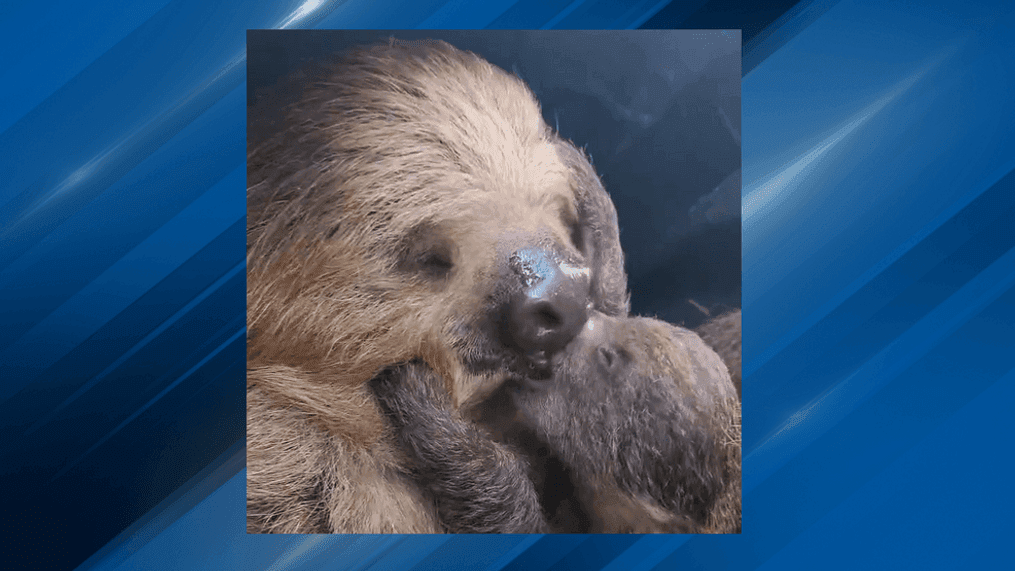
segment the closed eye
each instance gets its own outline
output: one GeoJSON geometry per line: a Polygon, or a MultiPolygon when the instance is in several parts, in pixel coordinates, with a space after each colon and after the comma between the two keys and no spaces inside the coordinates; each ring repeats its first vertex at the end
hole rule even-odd
{"type": "Polygon", "coordinates": [[[421,266],[428,271],[433,273],[446,274],[452,270],[454,266],[453,262],[448,254],[441,252],[429,252],[421,259],[421,266]]]}
{"type": "Polygon", "coordinates": [[[415,274],[427,280],[436,282],[447,278],[454,269],[457,249],[454,243],[447,236],[447,232],[438,225],[426,223],[419,226],[408,232],[401,242],[398,254],[400,260],[398,265],[399,269],[405,272],[415,274]]]}

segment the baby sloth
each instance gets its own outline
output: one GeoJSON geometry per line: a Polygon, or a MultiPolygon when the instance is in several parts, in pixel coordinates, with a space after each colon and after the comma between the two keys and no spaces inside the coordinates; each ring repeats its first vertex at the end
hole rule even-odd
{"type": "Polygon", "coordinates": [[[388,370],[371,383],[393,424],[416,477],[433,496],[443,522],[451,530],[461,532],[734,533],[740,532],[740,403],[725,364],[695,333],[654,319],[611,317],[595,312],[555,365],[556,374],[549,380],[514,377],[472,414],[489,428],[489,433],[451,408],[441,380],[418,360],[388,370]],[[509,444],[494,442],[490,433],[509,444]]]}

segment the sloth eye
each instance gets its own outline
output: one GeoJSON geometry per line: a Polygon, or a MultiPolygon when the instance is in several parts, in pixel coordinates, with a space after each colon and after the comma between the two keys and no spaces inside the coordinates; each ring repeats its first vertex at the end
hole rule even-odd
{"type": "Polygon", "coordinates": [[[410,253],[399,265],[400,270],[418,275],[428,280],[436,281],[446,279],[455,267],[451,253],[445,250],[426,250],[417,253],[410,253]]]}
{"type": "Polygon", "coordinates": [[[402,240],[399,253],[399,269],[404,272],[416,274],[429,280],[440,280],[448,277],[454,268],[457,249],[455,245],[439,227],[431,224],[425,224],[411,230],[402,240]]]}
{"type": "Polygon", "coordinates": [[[454,265],[448,253],[440,251],[432,251],[427,253],[421,258],[420,265],[427,273],[445,275],[453,269],[454,265]]]}

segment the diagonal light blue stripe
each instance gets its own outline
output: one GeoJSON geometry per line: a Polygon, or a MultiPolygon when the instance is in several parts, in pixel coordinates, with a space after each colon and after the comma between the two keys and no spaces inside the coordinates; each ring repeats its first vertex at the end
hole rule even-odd
{"type": "Polygon", "coordinates": [[[990,436],[1003,438],[1015,428],[1011,407],[1015,402],[1015,369],[1011,369],[918,440],[907,444],[908,449],[777,552],[758,569],[771,570],[801,567],[801,563],[829,557],[841,558],[840,567],[858,569],[873,565],[886,569],[981,568],[967,565],[967,555],[986,545],[1006,545],[1010,534],[1002,523],[1015,506],[1015,496],[1008,482],[1012,462],[994,449],[990,436]],[[940,518],[953,510],[958,512],[941,523],[940,518]],[[961,479],[954,478],[955,471],[962,474],[961,479]],[[917,548],[898,549],[906,544],[917,548]],[[841,541],[847,532],[849,541],[841,541]]]}
{"type": "Polygon", "coordinates": [[[40,239],[36,227],[45,228],[52,225],[54,220],[61,222],[72,214],[164,145],[232,91],[242,84],[245,53],[240,51],[221,68],[185,93],[170,105],[151,116],[143,117],[98,149],[90,145],[86,157],[55,171],[64,174],[62,179],[45,181],[45,186],[32,188],[27,202],[11,207],[12,211],[3,213],[8,225],[0,234],[0,239],[16,245],[23,251],[25,242],[34,243],[40,239]]]}
{"type": "Polygon", "coordinates": [[[822,304],[817,309],[801,319],[786,333],[758,354],[745,361],[743,365],[743,376],[748,377],[804,334],[862,288],[868,284],[944,224],[988,189],[1015,170],[1015,159],[1005,164],[982,185],[978,185],[955,201],[918,231],[861,275],[822,304]]]}
{"type": "Polygon", "coordinates": [[[499,571],[509,564],[513,560],[533,546],[538,540],[545,536],[540,534],[531,534],[522,537],[519,543],[491,564],[485,571],[499,571]]]}
{"type": "Polygon", "coordinates": [[[156,338],[209,296],[218,290],[238,273],[246,268],[246,261],[243,260],[208,287],[192,300],[137,343],[102,371],[87,381],[72,394],[51,411],[39,419],[25,432],[25,436],[29,436],[38,429],[47,424],[66,407],[76,400],[149,343],[156,338]]]}
{"type": "Polygon", "coordinates": [[[790,9],[748,42],[743,48],[743,75],[747,75],[752,71],[769,56],[774,53],[837,4],[839,0],[800,0],[790,9]]]}
{"type": "Polygon", "coordinates": [[[404,535],[395,535],[383,536],[379,535],[368,538],[372,543],[370,551],[364,549],[360,559],[354,567],[348,567],[348,571],[365,571],[376,568],[383,568],[379,563],[386,555],[402,546],[407,540],[408,536],[404,535]]]}
{"type": "Polygon", "coordinates": [[[671,554],[691,538],[686,535],[665,536],[661,535],[646,535],[615,560],[605,567],[601,571],[647,571],[654,568],[666,557],[671,554]]]}
{"type": "MultiPolygon", "coordinates": [[[[828,134],[771,173],[751,175],[743,190],[743,258],[754,262],[744,264],[744,270],[756,276],[743,291],[743,306],[747,309],[772,288],[777,278],[790,272],[808,259],[808,254],[837,237],[835,233],[814,231],[809,240],[787,240],[783,236],[787,213],[794,212],[807,202],[833,196],[834,186],[820,184],[820,180],[837,176],[835,170],[845,151],[836,150],[847,148],[848,143],[856,144],[861,135],[873,145],[884,146],[870,131],[880,124],[891,123],[884,114],[926,76],[956,55],[958,41],[926,58],[918,68],[876,95],[871,102],[836,125],[827,128],[828,134]],[[759,256],[759,248],[780,240],[783,244],[783,256],[775,260],[759,256]],[[763,272],[756,265],[761,258],[765,260],[763,272]],[[860,130],[866,123],[871,125],[868,129],[860,130]]],[[[840,220],[848,220],[853,213],[840,205],[840,220]]],[[[744,172],[759,170],[758,166],[750,161],[745,166],[744,172]]],[[[875,167],[876,161],[867,159],[865,166],[875,167]]],[[[922,87],[925,92],[930,84],[925,81],[922,87]]]]}
{"type": "Polygon", "coordinates": [[[691,536],[675,536],[664,546],[657,550],[643,561],[639,562],[631,568],[631,571],[646,571],[660,569],[667,569],[671,568],[663,563],[669,555],[670,556],[684,545],[691,540],[691,536]]]}
{"type": "MultiPolygon", "coordinates": [[[[243,469],[201,500],[165,528],[151,527],[144,530],[158,533],[139,546],[128,543],[122,544],[133,549],[118,550],[110,557],[94,564],[93,571],[180,569],[196,570],[203,569],[218,571],[242,568],[242,561],[261,559],[261,553],[293,540],[294,536],[279,535],[271,537],[265,536],[248,538],[245,532],[244,510],[235,508],[245,504],[246,480],[246,469],[243,469]],[[197,533],[196,530],[207,530],[215,533],[197,533]]],[[[79,569],[90,569],[84,565],[79,569]]]]}
{"type": "Polygon", "coordinates": [[[575,0],[563,9],[563,10],[540,27],[541,30],[546,30],[553,29],[562,20],[583,4],[585,4],[586,0],[575,0]]]}
{"type": "Polygon", "coordinates": [[[100,439],[76,459],[68,464],[50,480],[50,484],[57,480],[79,463],[92,452],[98,448],[121,430],[146,411],[154,404],[216,356],[223,350],[246,333],[245,326],[231,336],[200,361],[171,383],[154,397],[124,420],[116,427],[100,439]]]}
{"type": "Polygon", "coordinates": [[[231,446],[215,460],[147,513],[77,567],[78,571],[110,571],[119,567],[127,560],[142,550],[147,545],[207,498],[216,493],[219,488],[231,479],[245,474],[245,443],[242,439],[231,446]]]}
{"type": "Polygon", "coordinates": [[[0,134],[25,116],[60,87],[73,80],[76,75],[114,46],[123,38],[164,8],[169,2],[104,1],[111,10],[106,13],[99,13],[92,3],[69,1],[46,3],[46,16],[40,17],[37,4],[26,2],[10,2],[12,9],[16,5],[25,9],[21,14],[6,14],[10,22],[0,40],[0,85],[19,87],[0,90],[0,134]]]}
{"type": "Polygon", "coordinates": [[[615,29],[637,29],[661,10],[668,5],[674,0],[650,0],[647,2],[643,2],[629,10],[613,24],[610,28],[615,29]]]}
{"type": "Polygon", "coordinates": [[[908,367],[935,347],[939,342],[957,329],[970,318],[1012,287],[1015,282],[1015,248],[1000,258],[845,379],[840,381],[824,394],[786,420],[780,428],[746,456],[743,463],[751,468],[743,474],[743,489],[746,494],[838,423],[857,407],[908,367]]]}
{"type": "Polygon", "coordinates": [[[326,17],[336,8],[345,2],[341,0],[304,0],[273,24],[266,26],[275,29],[301,29],[313,27],[326,17]]]}
{"type": "MultiPolygon", "coordinates": [[[[969,10],[947,2],[937,8],[916,11],[918,18],[906,18],[900,7],[873,6],[886,27],[908,30],[903,34],[885,35],[892,50],[869,64],[883,67],[876,86],[886,85],[885,78],[902,77],[942,45],[960,45],[959,53],[874,121],[827,168],[815,173],[800,198],[775,215],[767,236],[744,231],[744,308],[752,323],[744,337],[765,333],[751,340],[745,360],[745,377],[750,378],[766,360],[778,359],[780,352],[798,346],[791,341],[803,335],[834,305],[829,296],[847,296],[863,281],[862,274],[878,276],[879,265],[914,245],[912,237],[931,228],[943,210],[954,208],[992,182],[983,180],[985,173],[1002,175],[1012,167],[1010,111],[1002,99],[1011,77],[988,72],[996,66],[986,46],[1011,46],[1010,26],[989,12],[1002,8],[974,7],[978,23],[973,26],[969,10]],[[755,358],[774,340],[781,344],[756,362],[755,358]],[[951,11],[967,14],[951,20],[942,14],[951,11]]],[[[835,107],[852,107],[855,94],[875,98],[862,80],[868,68],[862,65],[878,47],[857,42],[855,49],[821,44],[823,36],[861,38],[879,26],[865,26],[846,14],[864,12],[855,2],[842,2],[790,46],[744,80],[745,170],[761,171],[788,147],[778,142],[808,140],[807,128],[823,128],[824,115],[836,113],[835,107]],[[814,76],[815,95],[807,99],[819,113],[797,112],[783,102],[798,98],[802,77],[814,76]],[[840,65],[824,73],[820,63],[826,58],[840,65]],[[786,95],[777,88],[785,83],[786,95]]]]}
{"type": "Polygon", "coordinates": [[[810,149],[771,175],[747,184],[743,190],[742,212],[744,232],[750,234],[753,228],[770,211],[804,189],[803,183],[807,174],[827,160],[827,154],[846,139],[858,128],[872,119],[888,105],[904,94],[930,71],[939,66],[946,56],[938,55],[911,74],[894,85],[874,101],[835,128],[834,132],[819,142],[810,149]]]}
{"type": "Polygon", "coordinates": [[[517,0],[488,0],[484,2],[474,2],[467,0],[450,0],[416,27],[420,29],[440,29],[456,27],[448,24],[466,17],[474,23],[475,28],[484,28],[491,23],[517,3],[517,0]]]}
{"type": "Polygon", "coordinates": [[[235,170],[74,296],[51,313],[0,354],[0,365],[6,369],[0,391],[0,402],[6,400],[33,380],[37,374],[50,366],[161,280],[235,222],[245,216],[236,195],[236,189],[243,188],[246,168],[242,167],[235,170]]]}
{"type": "MultiPolygon", "coordinates": [[[[17,149],[19,144],[28,148],[24,155],[28,166],[15,171],[9,188],[0,185],[0,243],[9,242],[2,258],[8,263],[116,181],[130,171],[243,82],[245,55],[242,31],[231,21],[230,32],[224,40],[206,32],[202,39],[216,48],[200,61],[197,72],[176,70],[169,76],[183,86],[142,98],[139,105],[122,94],[143,91],[145,87],[131,82],[132,73],[122,74],[115,66],[119,63],[135,73],[151,73],[127,52],[132,45],[145,45],[145,32],[156,26],[150,23],[109,52],[77,82],[69,85],[42,104],[37,117],[0,137],[0,146],[17,149]],[[85,140],[81,128],[75,130],[59,119],[59,113],[82,113],[82,123],[92,128],[102,113],[80,108],[80,97],[89,102],[98,99],[94,87],[102,81],[115,85],[113,99],[130,111],[113,117],[91,140],[85,140]],[[66,153],[59,164],[44,163],[44,154],[51,148],[37,143],[38,131],[48,132],[53,130],[71,135],[65,140],[83,143],[76,147],[69,146],[61,136],[55,152],[66,153]]],[[[334,9],[337,3],[308,0],[271,23],[293,27],[316,23],[334,9]]],[[[179,14],[200,10],[199,6],[180,3],[155,22],[183,26],[179,14]]],[[[152,54],[164,59],[164,53],[153,49],[152,54]]],[[[214,17],[222,18],[224,14],[216,12],[214,17]]],[[[244,28],[256,22],[245,22],[244,28]]]]}
{"type": "Polygon", "coordinates": [[[429,565],[431,556],[435,555],[439,556],[438,550],[448,544],[454,545],[462,539],[462,537],[448,534],[432,534],[428,535],[418,534],[406,536],[406,542],[397,549],[393,549],[377,562],[377,566],[382,568],[412,571],[423,571],[427,568],[433,568],[429,565]]]}
{"type": "Polygon", "coordinates": [[[292,541],[283,553],[265,571],[285,571],[296,569],[305,568],[308,561],[319,555],[327,549],[330,537],[326,535],[304,535],[293,537],[292,541]]]}

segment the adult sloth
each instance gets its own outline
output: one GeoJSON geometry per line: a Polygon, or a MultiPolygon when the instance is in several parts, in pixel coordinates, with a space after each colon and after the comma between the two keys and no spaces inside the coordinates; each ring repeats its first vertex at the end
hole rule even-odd
{"type": "MultiPolygon", "coordinates": [[[[584,326],[590,310],[613,316],[627,315],[628,301],[615,209],[584,154],[546,127],[531,91],[517,78],[473,55],[440,42],[391,42],[347,53],[288,110],[285,128],[269,140],[251,144],[248,154],[248,528],[252,532],[412,533],[446,531],[533,531],[544,526],[525,462],[499,443],[480,439],[502,461],[492,468],[509,474],[510,497],[527,498],[520,513],[493,510],[481,521],[459,522],[410,471],[410,462],[367,383],[390,365],[416,359],[439,379],[452,411],[465,410],[510,378],[552,378],[554,358],[584,326]]],[[[483,500],[495,506],[504,499],[491,492],[483,500]]]]}

